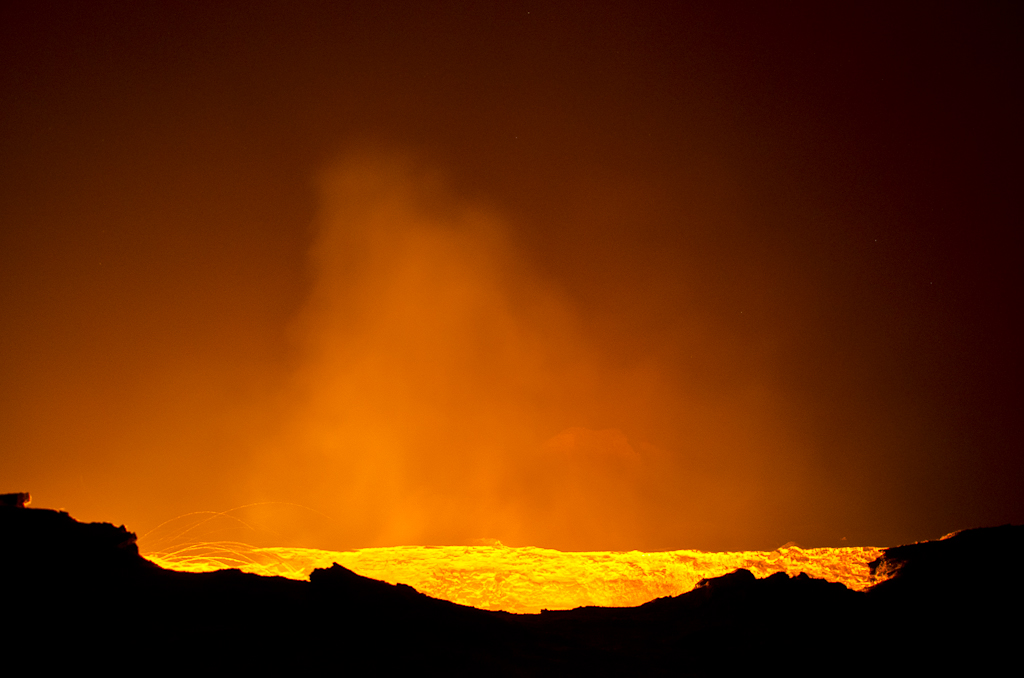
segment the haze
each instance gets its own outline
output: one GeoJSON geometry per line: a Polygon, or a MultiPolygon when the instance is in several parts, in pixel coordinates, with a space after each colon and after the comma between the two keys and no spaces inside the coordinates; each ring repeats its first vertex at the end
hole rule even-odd
{"type": "Polygon", "coordinates": [[[341,548],[401,544],[464,544],[482,539],[563,549],[771,549],[791,540],[804,546],[889,545],[933,538],[967,527],[1022,521],[1019,184],[1020,10],[1010,4],[876,11],[862,5],[747,8],[649,3],[420,3],[399,13],[388,3],[232,4],[185,9],[174,3],[6,3],[0,14],[0,225],[0,474],[7,491],[32,491],[35,505],[66,508],[78,519],[122,523],[142,534],[181,514],[239,508],[230,537],[256,544],[341,548]]]}

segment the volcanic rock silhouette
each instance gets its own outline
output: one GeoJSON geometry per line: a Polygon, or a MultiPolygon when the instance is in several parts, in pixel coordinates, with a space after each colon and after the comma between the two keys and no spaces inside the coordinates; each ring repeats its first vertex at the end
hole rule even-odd
{"type": "Polygon", "coordinates": [[[431,598],[408,587],[368,579],[339,566],[313,571],[309,582],[245,574],[233,569],[197,575],[163,570],[140,557],[132,532],[106,523],[84,524],[59,511],[0,506],[0,589],[5,611],[2,629],[8,664],[60,670],[90,666],[126,671],[148,668],[196,671],[346,670],[358,666],[394,671],[439,668],[455,674],[538,675],[727,675],[749,672],[779,674],[802,669],[850,676],[878,666],[892,671],[985,673],[1010,658],[1021,629],[1018,613],[1024,593],[1018,574],[1024,553],[1024,526],[969,529],[940,540],[890,548],[872,568],[891,577],[866,592],[854,592],[837,583],[780,573],[759,581],[746,569],[700,583],[694,591],[632,608],[591,608],[527,615],[485,611],[431,598]]]}

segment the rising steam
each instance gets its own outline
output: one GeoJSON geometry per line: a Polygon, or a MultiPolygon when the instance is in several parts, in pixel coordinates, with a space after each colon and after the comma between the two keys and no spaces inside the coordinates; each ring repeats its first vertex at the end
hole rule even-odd
{"type": "Polygon", "coordinates": [[[329,536],[315,535],[314,542],[335,547],[438,543],[458,544],[489,536],[510,543],[564,548],[634,548],[654,531],[665,534],[695,521],[752,486],[749,478],[734,468],[727,453],[714,463],[730,467],[730,490],[725,492],[714,468],[693,463],[684,453],[666,453],[643,439],[668,422],[677,437],[691,429],[712,454],[749,443],[748,435],[763,433],[765,399],[754,392],[735,398],[727,405],[747,417],[747,431],[723,433],[720,402],[712,407],[663,384],[656,356],[641,366],[612,366],[585,333],[564,294],[532,270],[500,215],[453,197],[440,177],[401,156],[350,158],[321,177],[322,206],[311,256],[315,284],[293,330],[301,353],[286,429],[258,462],[253,485],[262,496],[289,496],[336,517],[329,536]],[[698,505],[714,494],[717,498],[702,510],[698,505]]]}

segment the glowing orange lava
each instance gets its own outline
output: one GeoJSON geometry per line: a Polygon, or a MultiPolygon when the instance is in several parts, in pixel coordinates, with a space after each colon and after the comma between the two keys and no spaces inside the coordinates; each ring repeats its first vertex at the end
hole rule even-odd
{"type": "Polygon", "coordinates": [[[231,568],[262,575],[274,575],[306,580],[313,569],[339,564],[364,576],[392,583],[405,583],[428,595],[481,609],[528,613],[592,605],[610,607],[636,606],[659,597],[679,595],[693,589],[701,579],[719,576],[746,567],[760,578],[782,571],[792,576],[802,572],[860,591],[876,583],[867,565],[882,554],[881,547],[809,548],[785,546],[773,551],[712,553],[690,550],[659,552],[568,552],[532,547],[508,547],[496,542],[489,546],[408,546],[361,549],[341,552],[304,548],[258,548],[235,542],[203,542],[143,555],[160,566],[181,571],[202,572],[231,568]]]}

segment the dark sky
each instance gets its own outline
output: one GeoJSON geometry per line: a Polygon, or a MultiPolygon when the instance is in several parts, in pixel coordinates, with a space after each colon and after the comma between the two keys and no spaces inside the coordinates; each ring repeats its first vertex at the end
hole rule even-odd
{"type": "Polygon", "coordinates": [[[1021,344],[1021,10],[1018,3],[534,3],[4,2],[0,14],[0,472],[6,491],[32,491],[39,506],[65,507],[80,519],[122,522],[141,534],[177,514],[242,506],[251,542],[342,548],[402,543],[467,543],[479,537],[567,549],[763,549],[794,540],[805,546],[906,543],[969,527],[1024,521],[1021,344]]]}

